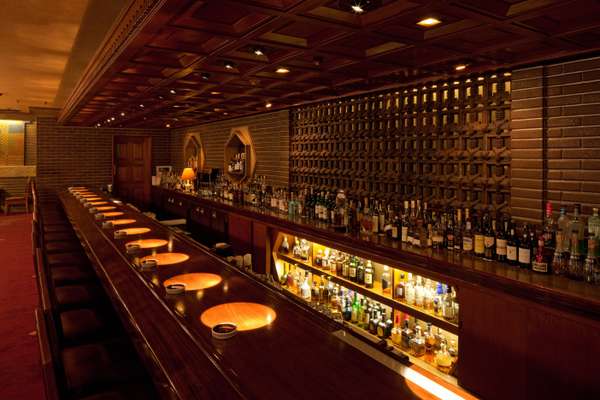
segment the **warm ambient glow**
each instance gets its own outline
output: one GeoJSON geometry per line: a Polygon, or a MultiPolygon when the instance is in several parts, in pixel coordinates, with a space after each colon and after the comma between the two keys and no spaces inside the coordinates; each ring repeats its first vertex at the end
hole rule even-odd
{"type": "Polygon", "coordinates": [[[421,26],[428,27],[434,26],[441,23],[441,21],[435,18],[431,17],[427,18],[426,18],[418,22],[417,24],[421,26]]]}
{"type": "Polygon", "coordinates": [[[182,181],[183,180],[191,180],[195,179],[196,175],[193,169],[188,167],[184,169],[181,176],[182,181]]]}
{"type": "Polygon", "coordinates": [[[256,329],[266,326],[273,322],[276,318],[276,313],[272,308],[256,303],[236,302],[217,305],[210,308],[203,312],[200,317],[201,322],[206,326],[210,328],[220,323],[234,323],[237,327],[237,331],[244,331],[256,329]]]}
{"type": "Polygon", "coordinates": [[[187,274],[178,275],[164,281],[163,285],[166,287],[170,285],[176,284],[180,284],[184,285],[186,291],[200,290],[209,288],[217,285],[222,282],[222,278],[218,275],[210,273],[189,273],[187,274]]]}
{"type": "Polygon", "coordinates": [[[467,67],[467,65],[465,64],[458,64],[460,65],[456,65],[455,68],[456,71],[461,71],[466,69],[467,67]]]}
{"type": "Polygon", "coordinates": [[[271,108],[272,107],[272,103],[268,102],[270,103],[266,103],[265,106],[267,108],[271,108]]]}
{"type": "Polygon", "coordinates": [[[284,67],[279,67],[276,71],[276,73],[282,74],[286,74],[290,72],[290,70],[288,68],[284,67]]]}

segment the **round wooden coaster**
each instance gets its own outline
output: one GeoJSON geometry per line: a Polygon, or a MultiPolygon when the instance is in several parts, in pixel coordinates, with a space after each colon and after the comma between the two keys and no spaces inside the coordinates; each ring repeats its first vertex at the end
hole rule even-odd
{"type": "Polygon", "coordinates": [[[97,207],[95,208],[99,211],[105,211],[117,209],[116,208],[115,206],[100,206],[102,207],[97,207]]]}
{"type": "Polygon", "coordinates": [[[152,255],[144,257],[140,260],[142,261],[146,259],[151,259],[156,260],[159,266],[171,265],[187,261],[190,257],[186,254],[182,253],[172,253],[169,252],[165,253],[159,253],[152,255]]]}
{"type": "Polygon", "coordinates": [[[262,304],[245,302],[233,302],[218,305],[210,308],[203,312],[200,317],[201,322],[206,326],[211,328],[220,323],[232,323],[236,325],[238,331],[243,331],[257,329],[270,324],[276,319],[276,312],[271,308],[262,304]]]}
{"type": "Polygon", "coordinates": [[[168,244],[168,241],[163,239],[141,239],[137,240],[126,243],[126,246],[136,245],[136,244],[140,246],[141,249],[149,249],[156,248],[164,246],[168,244]]]}
{"type": "Polygon", "coordinates": [[[120,216],[124,214],[123,212],[105,212],[101,214],[105,216],[103,217],[111,217],[120,216]]]}
{"type": "MultiPolygon", "coordinates": [[[[151,229],[150,228],[142,227],[139,227],[135,228],[127,228],[119,229],[119,232],[123,232],[126,235],[138,235],[146,233],[151,231],[151,229]]],[[[114,226],[114,221],[113,224],[114,226]]]]}
{"type": "Polygon", "coordinates": [[[131,224],[136,222],[136,220],[134,219],[117,219],[111,221],[114,226],[122,225],[126,225],[131,224]]]}

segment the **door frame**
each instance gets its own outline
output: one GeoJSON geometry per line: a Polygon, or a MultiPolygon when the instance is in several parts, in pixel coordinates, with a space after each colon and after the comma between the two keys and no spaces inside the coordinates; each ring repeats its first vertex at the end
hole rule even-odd
{"type": "Polygon", "coordinates": [[[117,188],[115,179],[117,170],[116,165],[116,146],[115,144],[118,137],[140,137],[144,138],[144,143],[145,151],[149,156],[148,160],[145,160],[145,167],[149,172],[144,180],[144,205],[150,204],[151,197],[152,177],[152,135],[134,134],[124,134],[114,134],[112,137],[112,170],[111,179],[113,187],[113,193],[116,193],[117,188]]]}

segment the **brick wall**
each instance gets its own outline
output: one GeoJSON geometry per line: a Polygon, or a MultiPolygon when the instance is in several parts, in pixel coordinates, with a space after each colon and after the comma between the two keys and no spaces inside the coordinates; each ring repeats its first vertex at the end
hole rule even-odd
{"type": "Polygon", "coordinates": [[[255,174],[266,176],[268,183],[277,186],[287,186],[289,178],[289,111],[285,110],[205,124],[183,129],[173,130],[171,134],[171,163],[178,172],[183,168],[183,147],[187,133],[198,133],[204,148],[206,168],[218,168],[223,169],[224,161],[224,147],[232,128],[244,126],[248,126],[255,146],[257,162],[255,174]]]}
{"type": "Polygon", "coordinates": [[[512,129],[512,173],[511,208],[514,216],[539,222],[542,216],[543,205],[548,199],[556,205],[582,203],[584,214],[589,214],[592,207],[600,207],[600,57],[515,70],[513,74],[512,129]]]}
{"type": "Polygon", "coordinates": [[[114,135],[152,135],[152,166],[170,164],[169,139],[169,133],[165,130],[131,129],[113,128],[93,128],[69,126],[58,126],[54,118],[41,118],[37,119],[37,180],[40,196],[44,199],[51,197],[56,191],[73,184],[80,184],[94,187],[98,187],[112,182],[112,139],[114,135]]]}

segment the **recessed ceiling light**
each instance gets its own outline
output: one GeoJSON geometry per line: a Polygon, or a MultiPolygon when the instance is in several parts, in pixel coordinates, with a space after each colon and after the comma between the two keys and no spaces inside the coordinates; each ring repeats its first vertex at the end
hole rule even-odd
{"type": "Polygon", "coordinates": [[[228,112],[224,112],[223,115],[228,115],[228,112]]]}
{"type": "Polygon", "coordinates": [[[462,71],[466,69],[467,67],[467,65],[465,64],[459,64],[455,66],[455,70],[458,71],[462,71]]]}
{"type": "Polygon", "coordinates": [[[204,80],[208,80],[210,77],[210,73],[204,72],[205,73],[201,73],[201,78],[204,80]]]}
{"type": "Polygon", "coordinates": [[[272,103],[268,102],[265,104],[266,109],[267,108],[271,108],[272,107],[272,103]]]}
{"type": "Polygon", "coordinates": [[[175,93],[176,95],[176,92],[173,88],[172,90],[171,88],[170,93],[174,95],[175,93]]]}
{"type": "Polygon", "coordinates": [[[365,11],[362,6],[361,4],[355,4],[351,6],[352,11],[354,11],[356,13],[363,13],[365,11]]]}
{"type": "Polygon", "coordinates": [[[125,112],[121,112],[120,114],[121,116],[125,116],[125,112]]]}
{"type": "Polygon", "coordinates": [[[111,121],[114,121],[115,119],[115,117],[111,117],[111,121]]]}
{"type": "Polygon", "coordinates": [[[252,48],[254,49],[252,50],[254,54],[258,56],[262,56],[264,55],[264,51],[259,47],[254,47],[256,48],[252,48]]]}
{"type": "Polygon", "coordinates": [[[290,72],[290,70],[288,68],[284,67],[279,67],[278,69],[277,67],[276,73],[282,74],[286,74],[290,72]]]}
{"type": "Polygon", "coordinates": [[[218,91],[217,91],[211,91],[210,94],[213,95],[218,95],[222,93],[218,91]]]}
{"type": "Polygon", "coordinates": [[[441,23],[441,20],[438,19],[433,17],[429,17],[419,21],[417,24],[424,27],[431,27],[437,25],[441,23]]]}
{"type": "Polygon", "coordinates": [[[171,125],[167,123],[165,126],[166,128],[170,128],[171,126],[171,125]]]}
{"type": "Polygon", "coordinates": [[[140,109],[141,108],[144,108],[144,105],[143,104],[139,104],[140,109]]]}
{"type": "Polygon", "coordinates": [[[224,67],[227,69],[234,69],[235,67],[235,63],[231,61],[224,61],[224,67]]]}

